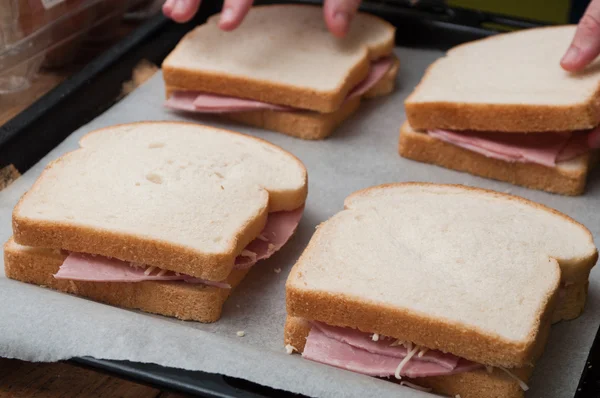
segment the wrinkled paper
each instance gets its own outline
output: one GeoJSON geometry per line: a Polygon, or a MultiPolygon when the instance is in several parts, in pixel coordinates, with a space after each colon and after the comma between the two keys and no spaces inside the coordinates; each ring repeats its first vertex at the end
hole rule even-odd
{"type": "MultiPolygon", "coordinates": [[[[443,53],[439,52],[398,48],[397,53],[401,60],[397,91],[392,96],[364,101],[358,113],[347,121],[327,140],[314,142],[300,140],[276,133],[228,123],[209,116],[200,116],[186,119],[244,132],[270,141],[293,153],[305,163],[309,173],[309,195],[304,217],[294,238],[269,260],[259,262],[225,305],[222,319],[213,325],[188,322],[116,308],[43,288],[6,279],[2,269],[0,273],[0,356],[33,361],[54,361],[80,356],[154,363],[171,367],[219,373],[310,396],[331,397],[379,397],[391,395],[405,397],[425,397],[429,395],[387,382],[303,360],[297,355],[286,355],[283,345],[283,328],[285,317],[285,282],[288,272],[308,242],[316,225],[342,209],[344,198],[356,190],[383,183],[413,181],[466,184],[516,194],[560,210],[591,228],[596,242],[600,242],[600,172],[592,173],[585,197],[565,197],[526,189],[404,159],[397,154],[398,130],[405,118],[403,101],[420,79],[426,67],[443,53]],[[244,337],[238,337],[237,331],[245,331],[244,337]]],[[[594,269],[591,275],[586,311],[579,319],[554,325],[545,352],[536,368],[527,397],[568,397],[573,396],[600,320],[600,269],[594,269]]],[[[89,124],[76,131],[10,187],[0,193],[0,241],[6,241],[11,233],[11,212],[19,197],[28,190],[48,162],[77,147],[79,138],[90,131],[115,124],[148,120],[187,120],[163,108],[164,89],[161,77],[158,73],[149,81],[89,124]]]]}

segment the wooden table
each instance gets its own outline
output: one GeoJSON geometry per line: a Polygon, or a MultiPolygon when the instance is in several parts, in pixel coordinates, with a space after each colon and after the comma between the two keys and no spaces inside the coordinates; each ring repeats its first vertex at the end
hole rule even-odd
{"type": "MultiPolygon", "coordinates": [[[[32,363],[10,359],[0,358],[0,398],[8,397],[23,398],[33,397],[38,398],[83,398],[87,397],[124,398],[146,397],[151,398],[183,398],[184,395],[165,392],[154,388],[121,379],[66,363],[32,363]]],[[[14,95],[0,97],[0,126],[28,107],[32,103],[80,69],[86,62],[105,48],[108,44],[94,48],[87,47],[74,64],[64,69],[40,72],[29,89],[14,95]]],[[[145,79],[151,71],[149,65],[143,65],[134,75],[133,83],[127,86],[128,91],[145,79]]],[[[121,37],[132,30],[133,26],[123,26],[121,37]]]]}

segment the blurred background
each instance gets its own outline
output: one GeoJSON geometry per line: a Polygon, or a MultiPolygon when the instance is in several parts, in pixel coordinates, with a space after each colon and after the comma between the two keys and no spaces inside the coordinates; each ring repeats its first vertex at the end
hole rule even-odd
{"type": "Polygon", "coordinates": [[[590,0],[486,0],[450,0],[446,3],[451,6],[473,9],[501,14],[521,18],[530,19],[550,23],[560,24],[569,23],[575,23],[579,20],[590,0]]]}

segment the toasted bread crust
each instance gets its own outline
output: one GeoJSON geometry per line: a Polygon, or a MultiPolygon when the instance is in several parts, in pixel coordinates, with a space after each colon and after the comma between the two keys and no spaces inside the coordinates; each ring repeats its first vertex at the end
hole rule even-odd
{"type": "Polygon", "coordinates": [[[101,282],[86,282],[54,279],[54,275],[67,257],[60,250],[29,248],[21,251],[11,238],[4,246],[5,273],[8,278],[42,286],[124,308],[137,309],[147,312],[174,317],[184,320],[192,320],[202,322],[215,322],[220,318],[223,305],[233,288],[241,282],[249,270],[234,270],[227,279],[232,289],[224,289],[210,286],[198,285],[181,282],[170,282],[148,281],[133,283],[101,282]]]}
{"type": "MultiPolygon", "coordinates": [[[[420,89],[420,82],[405,101],[405,110],[408,121],[415,130],[427,130],[436,129],[489,131],[511,133],[535,133],[583,130],[594,128],[600,124],[600,86],[598,86],[594,94],[584,102],[567,106],[546,105],[508,104],[487,104],[444,102],[416,102],[412,100],[413,95],[420,89]]],[[[427,68],[421,82],[425,80],[437,61],[427,68]]],[[[469,46],[470,42],[453,47],[448,53],[460,47],[469,46]]],[[[477,40],[478,42],[494,40],[494,36],[477,40]]],[[[507,35],[519,34],[519,30],[502,34],[507,35]]],[[[556,28],[553,26],[536,28],[536,30],[556,28]]]]}
{"type": "Polygon", "coordinates": [[[441,321],[437,322],[417,314],[378,304],[368,303],[352,297],[330,294],[322,292],[298,290],[288,284],[286,288],[287,313],[291,316],[319,321],[334,326],[353,327],[365,332],[381,334],[434,349],[442,350],[476,362],[511,368],[528,366],[532,365],[541,353],[539,336],[546,333],[550,326],[550,321],[557,297],[556,293],[550,298],[545,312],[539,315],[539,333],[531,337],[531,344],[516,344],[493,335],[484,335],[475,330],[470,330],[441,321]]]}
{"type": "MultiPolygon", "coordinates": [[[[310,290],[295,286],[292,282],[296,276],[298,265],[302,263],[305,256],[309,256],[317,239],[313,237],[291,272],[286,285],[287,315],[323,322],[334,326],[353,327],[365,332],[376,333],[407,341],[433,349],[438,349],[480,363],[511,368],[516,368],[532,365],[541,354],[557,303],[559,290],[558,280],[556,287],[539,316],[536,327],[525,343],[517,344],[494,335],[484,334],[455,325],[450,325],[440,320],[433,320],[412,312],[376,303],[366,302],[360,298],[314,290],[310,290]]],[[[540,204],[515,196],[472,187],[460,187],[466,189],[517,201],[557,215],[584,228],[589,236],[589,241],[594,242],[590,231],[581,224],[564,214],[540,204]]],[[[346,201],[357,195],[361,195],[371,190],[400,185],[440,185],[423,183],[402,183],[374,186],[354,193],[348,197],[346,201]]],[[[589,258],[579,259],[582,267],[593,267],[599,256],[596,249],[589,258]]]]}
{"type": "Polygon", "coordinates": [[[225,118],[236,122],[285,134],[291,136],[307,140],[321,140],[326,138],[332,134],[344,121],[357,111],[360,105],[360,98],[354,98],[341,105],[339,109],[330,113],[304,112],[283,112],[267,110],[260,111],[244,112],[222,114],[221,116],[225,118]]]}
{"type": "Polygon", "coordinates": [[[556,167],[551,167],[530,163],[508,162],[502,160],[490,158],[483,155],[440,140],[423,133],[414,131],[408,123],[404,123],[400,129],[399,146],[399,154],[404,157],[422,162],[434,164],[458,171],[467,172],[474,175],[503,181],[526,187],[564,195],[580,195],[584,192],[590,160],[590,155],[582,155],[587,166],[582,169],[567,170],[556,167]]]}
{"type": "Polygon", "coordinates": [[[588,287],[589,283],[586,278],[585,282],[570,284],[561,288],[558,299],[558,303],[552,317],[552,322],[555,323],[564,320],[571,320],[580,316],[584,309],[587,297],[588,287]]]}
{"type": "MultiPolygon", "coordinates": [[[[416,384],[433,389],[433,392],[453,397],[458,395],[462,398],[522,398],[524,394],[518,383],[500,370],[494,369],[492,373],[482,370],[467,372],[454,375],[410,379],[416,384]]],[[[286,320],[284,331],[284,344],[291,344],[297,352],[303,352],[307,337],[312,326],[305,319],[288,316],[286,320]]],[[[532,366],[512,370],[520,379],[526,382],[532,373],[532,366]]]]}
{"type": "Polygon", "coordinates": [[[405,109],[407,118],[413,128],[420,130],[444,129],[459,131],[463,130],[488,131],[511,133],[538,133],[564,131],[571,131],[591,129],[600,124],[600,89],[589,102],[570,106],[539,106],[521,104],[517,105],[453,103],[445,102],[411,103],[408,99],[405,103],[405,109]]]}
{"type": "MultiPolygon", "coordinates": [[[[370,61],[388,55],[392,52],[394,45],[393,34],[391,40],[367,49],[364,59],[350,70],[344,84],[338,90],[326,93],[318,92],[301,87],[277,84],[272,82],[257,80],[200,70],[193,70],[171,67],[169,63],[169,55],[164,61],[162,66],[164,80],[167,86],[185,87],[189,90],[200,91],[256,100],[326,113],[333,112],[339,108],[350,90],[368,75],[370,61]]],[[[380,23],[385,24],[390,31],[395,31],[395,27],[384,20],[369,14],[370,18],[377,19],[380,23]]],[[[268,5],[254,8],[259,8],[290,7],[290,5],[268,5]]],[[[291,5],[291,7],[315,7],[310,5],[291,5]]],[[[186,39],[187,35],[182,40],[186,39]]]]}
{"type": "MultiPolygon", "coordinates": [[[[25,246],[49,248],[104,255],[129,261],[147,264],[213,281],[221,281],[228,277],[232,270],[236,258],[249,243],[257,237],[265,226],[269,212],[285,210],[293,210],[303,205],[308,194],[308,178],[305,170],[303,187],[295,192],[269,192],[269,206],[264,208],[246,226],[243,234],[231,247],[228,252],[221,254],[200,254],[196,251],[163,241],[148,240],[142,235],[126,234],[111,230],[102,230],[66,222],[58,223],[32,219],[20,215],[19,206],[27,194],[24,195],[14,209],[12,221],[15,242],[25,246]]],[[[257,140],[278,150],[282,149],[257,137],[243,136],[249,139],[257,140]]],[[[289,152],[290,161],[296,162],[305,169],[301,161],[289,152]]],[[[47,170],[55,163],[61,161],[68,153],[47,166],[47,170]]],[[[105,128],[87,134],[89,135],[102,133],[105,128]]],[[[224,133],[243,135],[243,134],[223,130],[224,133]]],[[[45,170],[34,185],[44,178],[45,170]]],[[[130,124],[150,123],[154,124],[164,122],[142,122],[130,124]]],[[[192,125],[194,123],[181,123],[192,125]]]]}
{"type": "MultiPolygon", "coordinates": [[[[278,132],[306,140],[322,140],[332,134],[337,127],[357,110],[360,104],[360,98],[354,98],[343,103],[338,110],[330,113],[323,113],[307,111],[295,111],[291,112],[266,110],[243,112],[225,113],[218,116],[248,125],[278,132]]],[[[394,89],[400,63],[395,56],[394,63],[382,79],[361,97],[366,98],[373,98],[390,94],[394,89]]],[[[166,86],[166,93],[168,99],[174,91],[186,91],[186,89],[171,86],[166,86]]]]}
{"type": "Polygon", "coordinates": [[[231,273],[235,259],[241,252],[263,229],[267,219],[268,214],[265,208],[247,228],[247,232],[228,253],[220,254],[200,255],[195,251],[166,242],[147,240],[142,236],[130,235],[108,230],[100,230],[90,227],[34,220],[14,214],[13,219],[13,227],[14,239],[17,243],[27,246],[49,248],[102,255],[128,261],[156,266],[172,271],[194,276],[207,280],[222,281],[231,273]]]}

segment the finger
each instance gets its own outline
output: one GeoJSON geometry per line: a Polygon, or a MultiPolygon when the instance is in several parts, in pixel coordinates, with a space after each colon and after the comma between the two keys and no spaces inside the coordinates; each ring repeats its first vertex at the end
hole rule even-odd
{"type": "Polygon", "coordinates": [[[234,29],[238,27],[241,23],[245,17],[252,6],[253,0],[225,0],[222,12],[220,18],[219,23],[219,27],[224,30],[229,31],[234,29]]]}
{"type": "MultiPolygon", "coordinates": [[[[198,10],[201,0],[173,0],[172,4],[169,17],[175,21],[181,23],[187,22],[192,19],[198,10]]],[[[163,8],[164,9],[167,5],[168,1],[163,8]]]]}
{"type": "Polygon", "coordinates": [[[561,66],[568,71],[578,71],[582,69],[594,60],[600,53],[600,0],[593,0],[589,5],[584,15],[579,22],[574,38],[569,48],[561,61],[561,66]]]}
{"type": "Polygon", "coordinates": [[[348,33],[352,19],[356,13],[360,4],[360,0],[325,0],[324,9],[324,16],[326,24],[332,34],[338,37],[343,37],[348,33]]]}
{"type": "Polygon", "coordinates": [[[163,12],[166,17],[171,18],[171,14],[174,6],[177,1],[178,0],[166,0],[162,8],[163,12]]]}

